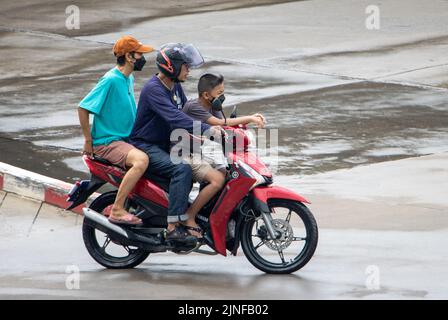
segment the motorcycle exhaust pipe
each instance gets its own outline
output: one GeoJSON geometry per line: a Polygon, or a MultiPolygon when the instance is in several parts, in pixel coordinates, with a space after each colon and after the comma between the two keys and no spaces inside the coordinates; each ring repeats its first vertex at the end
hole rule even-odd
{"type": "Polygon", "coordinates": [[[101,214],[89,208],[83,208],[84,217],[89,220],[89,222],[94,224],[93,228],[94,227],[103,232],[111,235],[115,237],[124,244],[132,245],[140,247],[155,249],[156,246],[160,250],[167,250],[160,247],[162,243],[161,239],[154,237],[149,237],[145,236],[135,233],[130,230],[126,230],[118,225],[111,223],[108,218],[101,214]]]}
{"type": "Polygon", "coordinates": [[[100,231],[107,232],[112,232],[117,235],[119,235],[124,238],[129,239],[129,237],[127,233],[124,229],[117,225],[111,223],[108,219],[108,218],[101,214],[89,208],[83,208],[84,217],[96,223],[97,226],[100,231]]]}

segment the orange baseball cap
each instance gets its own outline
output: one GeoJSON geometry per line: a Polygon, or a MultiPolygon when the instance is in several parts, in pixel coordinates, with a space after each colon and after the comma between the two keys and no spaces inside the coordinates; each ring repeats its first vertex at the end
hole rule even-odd
{"type": "Polygon", "coordinates": [[[143,45],[140,41],[131,36],[122,36],[121,38],[117,40],[113,48],[113,51],[114,55],[118,57],[130,52],[147,53],[151,52],[155,50],[153,47],[147,45],[143,45]]]}

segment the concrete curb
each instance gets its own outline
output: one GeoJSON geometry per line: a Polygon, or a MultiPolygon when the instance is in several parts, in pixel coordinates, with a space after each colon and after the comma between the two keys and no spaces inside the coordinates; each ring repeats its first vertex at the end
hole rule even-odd
{"type": "MultiPolygon", "coordinates": [[[[69,203],[66,201],[67,195],[73,185],[66,182],[48,177],[1,162],[0,163],[0,191],[9,192],[47,203],[64,209],[68,207],[69,203]]],[[[86,206],[83,204],[73,209],[72,211],[82,215],[82,208],[86,206]]],[[[100,194],[96,193],[89,198],[88,202],[90,202],[100,194]]]]}

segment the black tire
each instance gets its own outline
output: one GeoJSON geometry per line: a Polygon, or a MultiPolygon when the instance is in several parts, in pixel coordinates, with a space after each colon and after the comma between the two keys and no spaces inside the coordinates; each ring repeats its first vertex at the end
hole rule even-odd
{"type": "MultiPolygon", "coordinates": [[[[82,230],[84,243],[91,257],[97,262],[103,266],[112,269],[126,269],[133,268],[145,261],[150,254],[148,251],[138,248],[130,250],[128,257],[115,257],[108,254],[98,242],[96,234],[96,229],[90,225],[84,219],[82,230]]],[[[117,191],[113,191],[103,194],[93,201],[89,208],[99,213],[102,213],[104,209],[113,204],[116,196],[117,191]]]]}
{"type": "MultiPolygon", "coordinates": [[[[311,259],[316,249],[318,241],[318,231],[317,224],[314,217],[311,212],[306,206],[299,202],[285,199],[270,199],[269,204],[269,208],[276,208],[280,207],[289,209],[300,217],[306,231],[306,240],[303,248],[294,261],[286,265],[276,264],[266,260],[256,251],[256,245],[254,245],[252,232],[256,220],[253,218],[246,220],[242,227],[241,234],[241,242],[243,251],[250,263],[261,271],[271,274],[287,274],[295,272],[305,266],[311,259]]],[[[275,218],[275,213],[273,213],[273,218],[275,218]]]]}

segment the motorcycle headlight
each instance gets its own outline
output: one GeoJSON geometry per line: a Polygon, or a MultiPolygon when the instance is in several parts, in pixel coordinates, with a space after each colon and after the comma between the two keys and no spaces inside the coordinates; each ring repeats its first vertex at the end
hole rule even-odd
{"type": "Polygon", "coordinates": [[[256,182],[251,186],[250,190],[251,190],[255,187],[261,184],[265,184],[266,182],[265,178],[261,175],[258,172],[248,165],[240,160],[237,161],[238,165],[242,167],[250,176],[256,180],[256,182]]]}

